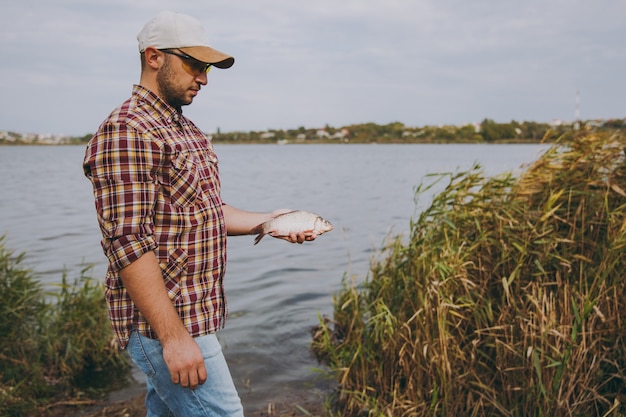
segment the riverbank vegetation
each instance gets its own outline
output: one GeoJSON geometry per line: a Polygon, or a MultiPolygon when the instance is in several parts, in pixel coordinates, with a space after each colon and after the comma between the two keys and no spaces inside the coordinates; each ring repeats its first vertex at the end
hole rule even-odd
{"type": "Polygon", "coordinates": [[[61,284],[50,290],[43,288],[33,273],[20,265],[24,255],[15,255],[4,246],[4,239],[0,237],[0,293],[2,297],[0,304],[0,415],[16,416],[48,415],[57,407],[65,405],[76,406],[90,404],[100,388],[107,388],[125,382],[129,367],[129,362],[119,349],[108,320],[101,282],[86,277],[87,269],[72,283],[64,276],[61,284]]]}
{"type": "Polygon", "coordinates": [[[573,131],[561,137],[555,145],[517,177],[507,174],[487,179],[478,166],[466,172],[437,175],[417,189],[418,198],[437,182],[445,187],[410,225],[410,236],[392,239],[373,263],[365,283],[345,278],[343,288],[334,299],[334,317],[322,319],[314,335],[313,350],[328,364],[338,384],[333,410],[342,416],[626,416],[626,279],[626,178],[625,137],[620,131],[573,131]]]}

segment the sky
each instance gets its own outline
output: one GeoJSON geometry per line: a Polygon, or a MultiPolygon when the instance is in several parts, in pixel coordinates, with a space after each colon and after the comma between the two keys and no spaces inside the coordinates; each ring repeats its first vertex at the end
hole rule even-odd
{"type": "Polygon", "coordinates": [[[340,0],[22,0],[4,1],[0,7],[0,130],[80,136],[95,132],[103,119],[129,96],[133,85],[139,81],[139,62],[136,36],[147,20],[163,9],[192,14],[205,25],[212,46],[236,57],[232,69],[210,71],[208,84],[184,111],[205,133],[347,126],[351,124],[400,122],[411,127],[431,125],[460,125],[489,119],[503,123],[515,121],[549,122],[555,120],[626,118],[626,0],[340,0]]]}

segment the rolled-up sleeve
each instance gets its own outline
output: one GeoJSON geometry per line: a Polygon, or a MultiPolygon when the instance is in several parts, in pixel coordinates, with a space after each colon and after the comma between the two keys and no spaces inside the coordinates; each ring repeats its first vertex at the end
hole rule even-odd
{"type": "Polygon", "coordinates": [[[157,244],[154,235],[154,227],[153,220],[158,188],[157,171],[161,161],[161,153],[159,148],[146,134],[139,132],[125,123],[109,123],[102,126],[87,148],[83,167],[85,174],[92,182],[97,215],[103,237],[102,246],[109,261],[111,270],[119,271],[149,251],[156,250],[157,244]]]}

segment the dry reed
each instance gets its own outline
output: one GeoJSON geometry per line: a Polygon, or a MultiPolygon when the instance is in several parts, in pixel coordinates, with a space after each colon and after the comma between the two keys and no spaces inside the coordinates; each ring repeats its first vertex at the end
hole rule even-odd
{"type": "MultiPolygon", "coordinates": [[[[434,197],[431,205],[412,223],[408,244],[400,236],[387,246],[379,260],[372,263],[367,281],[359,285],[346,279],[343,290],[336,296],[333,320],[323,319],[314,337],[313,349],[335,371],[339,387],[334,408],[344,416],[626,416],[624,381],[626,304],[624,289],[626,230],[626,140],[618,133],[585,131],[564,137],[518,177],[509,173],[487,179],[478,165],[466,172],[437,176],[449,181],[445,189],[434,197]]],[[[428,190],[432,184],[418,187],[418,196],[428,190]]]]}

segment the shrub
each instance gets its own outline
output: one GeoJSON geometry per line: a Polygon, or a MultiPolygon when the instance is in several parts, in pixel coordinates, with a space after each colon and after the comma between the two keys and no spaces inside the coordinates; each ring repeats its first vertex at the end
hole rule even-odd
{"type": "Polygon", "coordinates": [[[0,292],[2,299],[0,306],[0,410],[11,410],[18,415],[34,406],[36,402],[34,395],[26,397],[22,394],[31,390],[36,391],[33,387],[40,386],[45,386],[42,369],[40,369],[36,360],[39,348],[37,339],[38,327],[45,306],[41,287],[29,271],[18,266],[24,256],[13,257],[12,253],[6,250],[4,246],[4,239],[0,237],[0,292]]]}
{"type": "Polygon", "coordinates": [[[122,380],[127,376],[129,365],[127,358],[118,349],[108,320],[102,285],[86,276],[87,268],[73,284],[68,284],[67,277],[63,276],[59,291],[45,292],[33,272],[21,266],[24,254],[16,256],[5,248],[4,238],[0,236],[0,292],[2,299],[0,306],[0,415],[22,416],[41,414],[54,402],[82,394],[94,381],[89,379],[99,370],[110,370],[122,380]]]}
{"type": "MultiPolygon", "coordinates": [[[[339,384],[336,406],[343,416],[563,416],[626,415],[624,404],[626,309],[624,274],[626,270],[626,163],[623,137],[616,133],[583,132],[563,138],[516,179],[510,173],[486,179],[478,165],[467,172],[437,176],[438,180],[449,178],[447,186],[411,225],[408,244],[399,237],[385,247],[381,261],[373,262],[367,281],[361,285],[345,280],[343,290],[336,296],[333,320],[322,320],[313,340],[314,351],[331,365],[339,384]]],[[[424,184],[418,188],[418,196],[430,187],[424,184]]]]}

